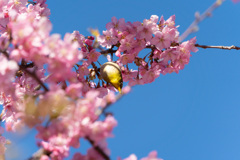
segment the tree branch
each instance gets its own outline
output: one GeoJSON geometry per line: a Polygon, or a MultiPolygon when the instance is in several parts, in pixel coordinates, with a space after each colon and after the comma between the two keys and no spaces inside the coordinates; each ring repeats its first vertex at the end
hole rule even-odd
{"type": "Polygon", "coordinates": [[[110,49],[101,51],[100,53],[102,54],[106,54],[111,53],[111,54],[116,52],[118,50],[113,50],[112,48],[110,49]]]}
{"type": "Polygon", "coordinates": [[[216,2],[212,5],[201,15],[197,12],[195,14],[195,19],[192,23],[186,30],[179,38],[180,43],[182,41],[190,34],[197,31],[198,27],[198,24],[206,18],[211,16],[211,13],[222,4],[224,0],[216,0],[216,2]]]}
{"type": "Polygon", "coordinates": [[[110,160],[110,158],[100,147],[95,145],[93,140],[92,140],[88,137],[86,137],[86,138],[98,153],[106,160],[110,160]]]}
{"type": "MultiPolygon", "coordinates": [[[[42,86],[44,88],[45,92],[49,91],[49,90],[44,84],[37,76],[35,72],[30,72],[27,68],[35,66],[32,64],[34,63],[29,63],[31,64],[18,65],[20,69],[24,71],[30,76],[38,82],[40,86],[42,86]]],[[[8,59],[9,59],[9,55],[6,50],[0,50],[1,53],[8,59]]],[[[23,60],[22,62],[24,62],[23,60]]]]}
{"type": "Polygon", "coordinates": [[[42,155],[48,155],[48,153],[42,148],[41,148],[36,152],[34,153],[32,157],[28,158],[28,160],[40,160],[42,155]]]}
{"type": "Polygon", "coordinates": [[[9,59],[9,56],[6,50],[0,50],[1,53],[8,59],[9,59]]]}
{"type": "Polygon", "coordinates": [[[41,86],[44,88],[45,92],[49,91],[49,90],[44,84],[37,76],[35,72],[30,72],[27,68],[23,67],[20,65],[19,64],[20,69],[24,71],[31,77],[36,80],[39,84],[41,86]]]}
{"type": "Polygon", "coordinates": [[[235,49],[236,50],[240,50],[240,47],[234,46],[235,45],[229,46],[213,46],[203,45],[195,44],[195,47],[204,48],[202,49],[213,48],[217,49],[230,50],[235,49]]]}
{"type": "MultiPolygon", "coordinates": [[[[91,140],[88,136],[84,138],[90,142],[90,143],[99,154],[103,156],[102,157],[106,160],[110,160],[109,156],[98,146],[95,145],[93,140],[91,140]]],[[[105,110],[111,106],[111,104],[113,104],[112,102],[108,102],[110,103],[106,103],[108,104],[101,110],[100,111],[98,114],[99,116],[103,114],[105,114],[106,116],[105,110]]],[[[116,102],[117,101],[125,94],[118,94],[116,98],[116,102]]]]}
{"type": "Polygon", "coordinates": [[[28,4],[36,5],[36,2],[30,1],[28,1],[28,4]]]}

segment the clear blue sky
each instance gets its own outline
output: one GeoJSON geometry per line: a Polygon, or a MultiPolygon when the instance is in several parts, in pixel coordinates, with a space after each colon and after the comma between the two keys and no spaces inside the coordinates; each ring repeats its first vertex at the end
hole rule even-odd
{"type": "MultiPolygon", "coordinates": [[[[147,156],[150,151],[157,150],[159,157],[168,160],[240,160],[240,154],[240,51],[231,50],[231,51],[212,49],[200,49],[198,53],[193,53],[189,64],[177,74],[172,74],[162,75],[151,84],[134,87],[131,93],[125,96],[110,108],[114,114],[119,124],[114,130],[115,137],[108,140],[111,153],[111,158],[115,160],[118,156],[125,158],[133,153],[139,158],[147,156]]],[[[193,21],[195,10],[201,13],[212,4],[215,0],[169,0],[165,1],[155,0],[133,0],[71,1],[58,0],[47,2],[51,11],[50,19],[53,24],[53,29],[52,33],[59,33],[63,35],[67,32],[71,32],[77,30],[84,35],[89,35],[87,27],[98,27],[100,31],[105,30],[105,24],[110,21],[112,16],[119,18],[125,18],[126,21],[141,21],[148,18],[152,15],[162,15],[166,18],[174,14],[176,15],[176,24],[180,26],[179,30],[181,34],[189,25],[193,21]]],[[[187,38],[196,36],[198,44],[213,45],[236,45],[240,46],[240,4],[234,4],[229,0],[227,0],[221,7],[214,11],[213,16],[200,24],[200,31],[187,38]]],[[[8,157],[9,160],[24,160],[37,150],[34,139],[35,133],[32,131],[22,136],[16,137],[9,136],[13,141],[13,146],[9,148],[8,157]]],[[[87,142],[82,142],[82,147],[78,150],[84,152],[89,145],[87,142]]]]}

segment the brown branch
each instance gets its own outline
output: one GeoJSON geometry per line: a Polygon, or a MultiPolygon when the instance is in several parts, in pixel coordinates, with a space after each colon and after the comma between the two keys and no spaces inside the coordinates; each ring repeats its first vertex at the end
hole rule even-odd
{"type": "MultiPolygon", "coordinates": [[[[110,160],[110,157],[98,146],[94,144],[94,141],[87,136],[88,137],[85,137],[97,152],[106,160],[110,160]]],[[[40,160],[41,156],[45,155],[49,156],[50,154],[50,153],[46,151],[42,148],[41,148],[33,154],[32,157],[28,158],[28,160],[40,160]]]]}
{"type": "Polygon", "coordinates": [[[192,23],[179,38],[180,43],[182,41],[190,34],[197,31],[198,27],[198,24],[206,18],[211,16],[211,13],[222,4],[224,0],[216,0],[204,13],[200,15],[197,11],[197,13],[195,13],[195,19],[192,23]]]}
{"type": "Polygon", "coordinates": [[[8,59],[9,59],[9,55],[6,50],[0,50],[1,54],[2,52],[4,56],[8,59]]]}
{"type": "Polygon", "coordinates": [[[100,76],[98,68],[93,61],[91,64],[92,65],[95,72],[99,79],[100,76]]]}
{"type": "Polygon", "coordinates": [[[32,1],[28,1],[29,4],[36,5],[37,3],[32,1]]]}
{"type": "Polygon", "coordinates": [[[37,76],[35,72],[30,72],[27,68],[23,67],[20,65],[19,64],[20,69],[24,71],[31,77],[36,80],[39,84],[41,86],[44,88],[45,92],[49,91],[49,90],[44,84],[37,76]]]}
{"type": "Polygon", "coordinates": [[[156,46],[154,45],[149,45],[144,48],[147,48],[152,49],[152,50],[156,49],[156,46]]]}
{"type": "Polygon", "coordinates": [[[90,143],[99,154],[106,160],[110,160],[110,158],[100,147],[95,145],[93,140],[88,137],[85,137],[90,143]]]}
{"type": "Polygon", "coordinates": [[[32,157],[28,158],[28,160],[40,160],[43,155],[45,155],[49,156],[50,154],[51,153],[47,151],[42,148],[41,148],[33,154],[32,157]]]}
{"type": "Polygon", "coordinates": [[[236,50],[240,50],[240,47],[234,46],[235,45],[229,46],[213,46],[203,45],[195,44],[195,47],[204,48],[202,49],[213,48],[217,49],[230,50],[235,49],[236,50]]]}
{"type": "Polygon", "coordinates": [[[104,54],[112,53],[110,54],[112,54],[116,52],[118,50],[109,49],[108,50],[104,50],[99,53],[104,54]]]}
{"type": "MultiPolygon", "coordinates": [[[[85,137],[90,143],[99,154],[103,156],[102,157],[106,160],[110,160],[109,156],[98,146],[95,145],[93,140],[91,140],[88,136],[86,137],[85,137]]],[[[105,110],[111,106],[111,104],[114,104],[111,102],[109,102],[103,109],[98,112],[98,116],[99,114],[98,118],[101,117],[99,116],[103,114],[107,115],[105,111],[107,111],[105,110]]],[[[116,102],[117,101],[125,94],[118,94],[116,98],[116,102]]]]}
{"type": "MultiPolygon", "coordinates": [[[[94,144],[94,141],[87,136],[85,137],[97,152],[106,160],[110,160],[110,157],[98,146],[94,144]]],[[[28,159],[29,160],[39,160],[42,155],[47,154],[45,155],[50,155],[50,153],[46,153],[46,151],[42,148],[40,148],[33,156],[28,159]]],[[[109,102],[98,114],[99,115],[98,117],[102,114],[106,114],[105,111],[106,109],[110,107],[113,103],[109,102]]],[[[116,98],[116,102],[117,101],[122,98],[122,96],[125,94],[118,94],[116,98]]]]}
{"type": "MultiPolygon", "coordinates": [[[[86,137],[85,137],[90,143],[99,154],[103,156],[102,157],[106,160],[110,160],[109,156],[98,146],[95,145],[93,140],[91,140],[88,136],[86,137]]],[[[111,106],[111,104],[114,104],[111,102],[109,102],[103,109],[98,112],[98,117],[99,119],[100,115],[104,114],[107,115],[105,111],[107,111],[105,110],[111,106]]],[[[118,94],[116,98],[116,102],[117,101],[125,94],[118,94]]]]}
{"type": "Polygon", "coordinates": [[[40,160],[41,156],[45,154],[44,152],[45,152],[43,148],[41,148],[36,152],[34,153],[32,157],[28,158],[28,160],[40,160]]]}
{"type": "MultiPolygon", "coordinates": [[[[94,141],[87,136],[84,138],[89,141],[89,142],[98,153],[106,160],[110,160],[110,157],[98,146],[94,144],[94,141]]],[[[45,155],[50,155],[50,153],[46,153],[43,148],[40,148],[33,156],[28,159],[29,160],[39,160],[42,155],[47,154],[45,155]]],[[[105,114],[107,113],[105,112],[107,108],[108,108],[114,103],[110,102],[98,113],[98,117],[99,119],[100,115],[105,114]]],[[[122,98],[122,97],[124,94],[124,93],[122,94],[118,94],[116,98],[116,102],[117,101],[122,98]]]]}
{"type": "MultiPolygon", "coordinates": [[[[45,92],[49,91],[49,90],[44,84],[37,76],[35,72],[31,72],[26,68],[32,68],[34,64],[32,63],[24,65],[20,65],[19,64],[19,68],[24,71],[30,76],[38,82],[40,86],[42,86],[44,88],[45,92]]],[[[0,50],[1,53],[9,59],[9,55],[6,50],[0,50]]],[[[22,64],[23,64],[24,61],[22,61],[22,64]]]]}

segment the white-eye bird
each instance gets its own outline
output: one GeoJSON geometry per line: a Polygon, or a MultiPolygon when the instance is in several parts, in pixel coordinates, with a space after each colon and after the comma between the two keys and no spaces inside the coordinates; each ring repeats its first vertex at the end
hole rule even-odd
{"type": "Polygon", "coordinates": [[[100,71],[101,77],[107,82],[111,84],[121,93],[122,88],[123,84],[123,82],[121,70],[118,64],[113,62],[107,62],[102,65],[101,64],[100,71]]]}

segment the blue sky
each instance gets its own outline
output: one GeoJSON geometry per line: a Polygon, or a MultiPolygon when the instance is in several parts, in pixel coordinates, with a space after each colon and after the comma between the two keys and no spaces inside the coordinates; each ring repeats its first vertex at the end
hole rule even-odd
{"type": "MultiPolygon", "coordinates": [[[[193,53],[189,64],[177,74],[160,75],[153,83],[141,86],[135,86],[130,94],[126,95],[109,109],[115,116],[118,121],[118,125],[114,130],[115,137],[108,140],[111,153],[111,158],[115,160],[118,156],[125,158],[133,153],[139,158],[147,156],[150,151],[156,150],[161,158],[168,160],[239,160],[240,156],[240,62],[240,51],[233,50],[199,49],[198,53],[193,53]]],[[[93,1],[66,1],[60,0],[47,2],[51,11],[50,19],[53,24],[53,28],[52,33],[59,33],[63,35],[67,32],[71,32],[77,30],[84,35],[90,35],[86,28],[93,27],[97,27],[100,31],[105,30],[105,25],[110,21],[112,16],[119,18],[125,18],[126,21],[141,21],[148,18],[152,15],[164,16],[165,19],[174,14],[176,15],[176,24],[180,26],[179,30],[181,34],[191,23],[194,19],[194,14],[197,10],[201,13],[212,4],[215,0],[203,0],[199,1],[187,0],[170,0],[166,1],[152,0],[145,1],[143,0],[123,0],[119,1],[115,0],[93,1]]],[[[212,17],[205,20],[199,25],[200,29],[197,33],[190,35],[188,39],[195,36],[197,37],[197,43],[205,45],[235,45],[240,46],[240,41],[239,37],[240,33],[240,4],[233,4],[230,0],[226,0],[221,7],[214,11],[212,17]]],[[[26,134],[16,137],[11,135],[7,136],[13,140],[13,145],[9,148],[8,159],[15,160],[23,160],[29,157],[33,152],[37,150],[34,139],[35,131],[31,131],[26,134]]],[[[81,148],[73,151],[85,151],[89,144],[83,141],[81,148]]]]}

